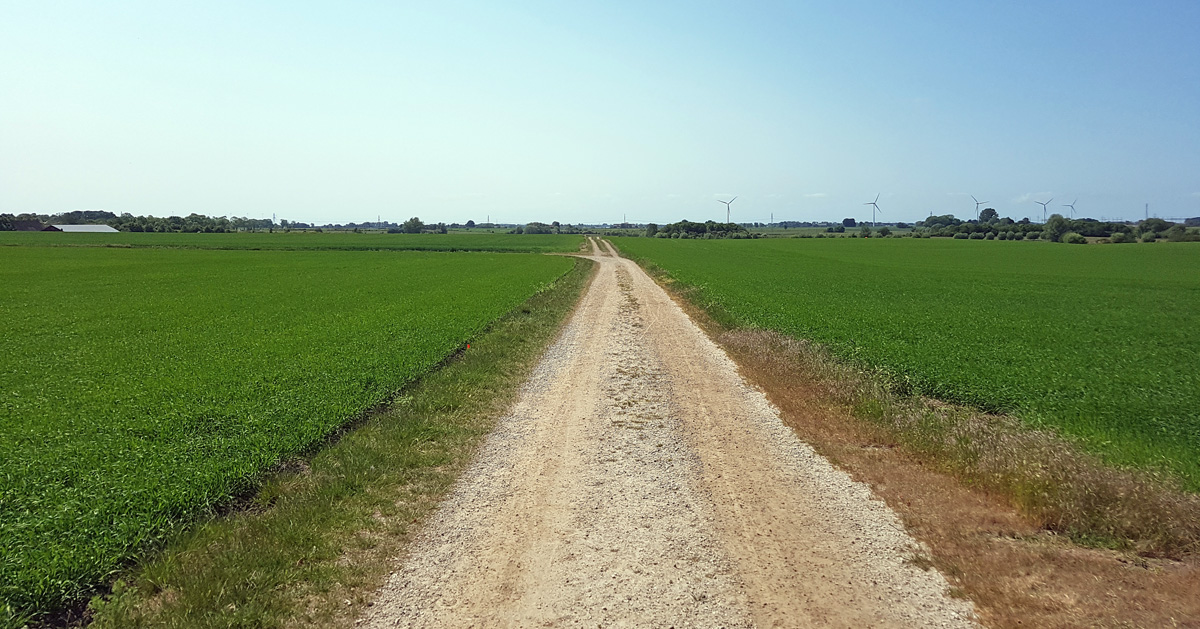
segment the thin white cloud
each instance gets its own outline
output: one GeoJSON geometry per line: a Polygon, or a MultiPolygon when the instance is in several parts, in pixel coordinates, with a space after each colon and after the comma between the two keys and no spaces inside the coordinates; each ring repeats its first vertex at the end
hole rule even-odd
{"type": "Polygon", "coordinates": [[[1047,200],[1054,196],[1054,193],[1044,191],[1042,192],[1026,193],[1014,198],[1013,203],[1029,203],[1034,201],[1047,200]]]}
{"type": "Polygon", "coordinates": [[[814,193],[806,194],[802,195],[807,198],[822,198],[830,196],[828,193],[818,192],[820,193],[814,193]]]}

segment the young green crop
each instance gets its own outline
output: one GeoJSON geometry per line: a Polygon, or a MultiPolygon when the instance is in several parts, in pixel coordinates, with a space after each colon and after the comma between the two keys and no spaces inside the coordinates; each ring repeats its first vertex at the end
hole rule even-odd
{"type": "Polygon", "coordinates": [[[406,234],[334,232],[171,233],[122,232],[118,233],[14,232],[0,232],[0,245],[43,246],[85,246],[164,247],[211,249],[356,250],[494,251],[499,252],[568,252],[577,250],[583,238],[578,235],[516,235],[499,233],[406,234]]]}
{"type": "Polygon", "coordinates": [[[1014,414],[1034,425],[1055,427],[1112,462],[1172,470],[1192,489],[1200,491],[1200,245],[1187,244],[1070,247],[1033,242],[966,242],[938,239],[793,239],[742,241],[683,241],[629,238],[615,240],[625,254],[657,265],[683,283],[697,288],[701,304],[727,314],[738,324],[770,329],[824,343],[844,359],[886,369],[924,395],[1014,414]]]}
{"type": "Polygon", "coordinates": [[[309,448],[460,348],[464,342],[572,267],[571,258],[521,254],[397,252],[277,251],[0,247],[0,395],[0,615],[6,602],[19,610],[45,610],[78,597],[180,524],[229,501],[282,458],[309,448]]]}

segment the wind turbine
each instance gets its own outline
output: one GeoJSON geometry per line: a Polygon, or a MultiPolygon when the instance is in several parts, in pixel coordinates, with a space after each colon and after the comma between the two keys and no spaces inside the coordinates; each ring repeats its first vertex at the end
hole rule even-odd
{"type": "Polygon", "coordinates": [[[880,194],[878,194],[874,201],[863,204],[866,205],[871,205],[873,208],[872,213],[872,227],[876,226],[875,225],[875,214],[878,210],[881,214],[881,211],[877,203],[880,194]]]}
{"type": "Polygon", "coordinates": [[[1051,198],[1048,202],[1034,202],[1043,206],[1043,223],[1047,222],[1046,221],[1046,207],[1055,199],[1051,198]]]}
{"type": "Polygon", "coordinates": [[[1063,207],[1069,207],[1071,211],[1071,216],[1072,220],[1074,218],[1074,214],[1075,208],[1074,206],[1077,201],[1077,199],[1070,204],[1063,204],[1063,207]]]}
{"type": "Polygon", "coordinates": [[[727,223],[731,222],[730,221],[730,205],[738,197],[734,196],[730,201],[724,201],[718,200],[718,202],[725,204],[727,207],[727,223]]]}
{"type": "Polygon", "coordinates": [[[980,209],[979,211],[980,206],[985,204],[989,202],[981,202],[976,199],[972,194],[971,197],[974,201],[976,205],[977,221],[979,220],[980,216],[980,209]]]}

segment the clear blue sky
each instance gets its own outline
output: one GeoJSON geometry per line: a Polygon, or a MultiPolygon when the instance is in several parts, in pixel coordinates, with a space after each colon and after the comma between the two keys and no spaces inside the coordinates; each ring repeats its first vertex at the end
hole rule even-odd
{"type": "Polygon", "coordinates": [[[973,216],[972,193],[1004,215],[1041,218],[1037,200],[1076,204],[1081,216],[1140,219],[1145,202],[1162,218],[1200,215],[1200,2],[594,2],[114,2],[0,2],[0,212],[58,212],[84,208],[157,215],[198,213],[333,222],[404,219],[595,222],[725,219],[720,199],[735,195],[734,220],[832,220],[869,216],[862,203],[881,193],[882,220],[915,220],[931,213],[973,216]]]}

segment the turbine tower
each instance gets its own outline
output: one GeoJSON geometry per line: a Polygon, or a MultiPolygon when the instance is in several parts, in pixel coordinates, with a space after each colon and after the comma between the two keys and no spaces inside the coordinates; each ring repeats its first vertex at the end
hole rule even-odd
{"type": "Polygon", "coordinates": [[[1069,207],[1070,209],[1071,218],[1073,219],[1074,217],[1076,199],[1075,201],[1074,201],[1070,204],[1063,204],[1063,207],[1069,207]]]}
{"type": "Polygon", "coordinates": [[[976,205],[977,221],[980,219],[980,206],[988,203],[987,201],[983,202],[978,201],[972,194],[971,197],[974,201],[976,205]]]}
{"type": "Polygon", "coordinates": [[[730,205],[738,197],[734,196],[730,201],[724,201],[718,200],[718,202],[725,204],[727,207],[727,223],[731,222],[730,221],[730,205]]]}
{"type": "Polygon", "coordinates": [[[872,219],[872,227],[876,225],[875,216],[876,212],[881,212],[877,203],[880,194],[877,195],[874,201],[863,204],[872,206],[873,210],[872,219]]]}
{"type": "Polygon", "coordinates": [[[1053,198],[1046,202],[1034,202],[1043,206],[1043,223],[1047,222],[1046,221],[1046,209],[1049,203],[1053,202],[1053,198]]]}

